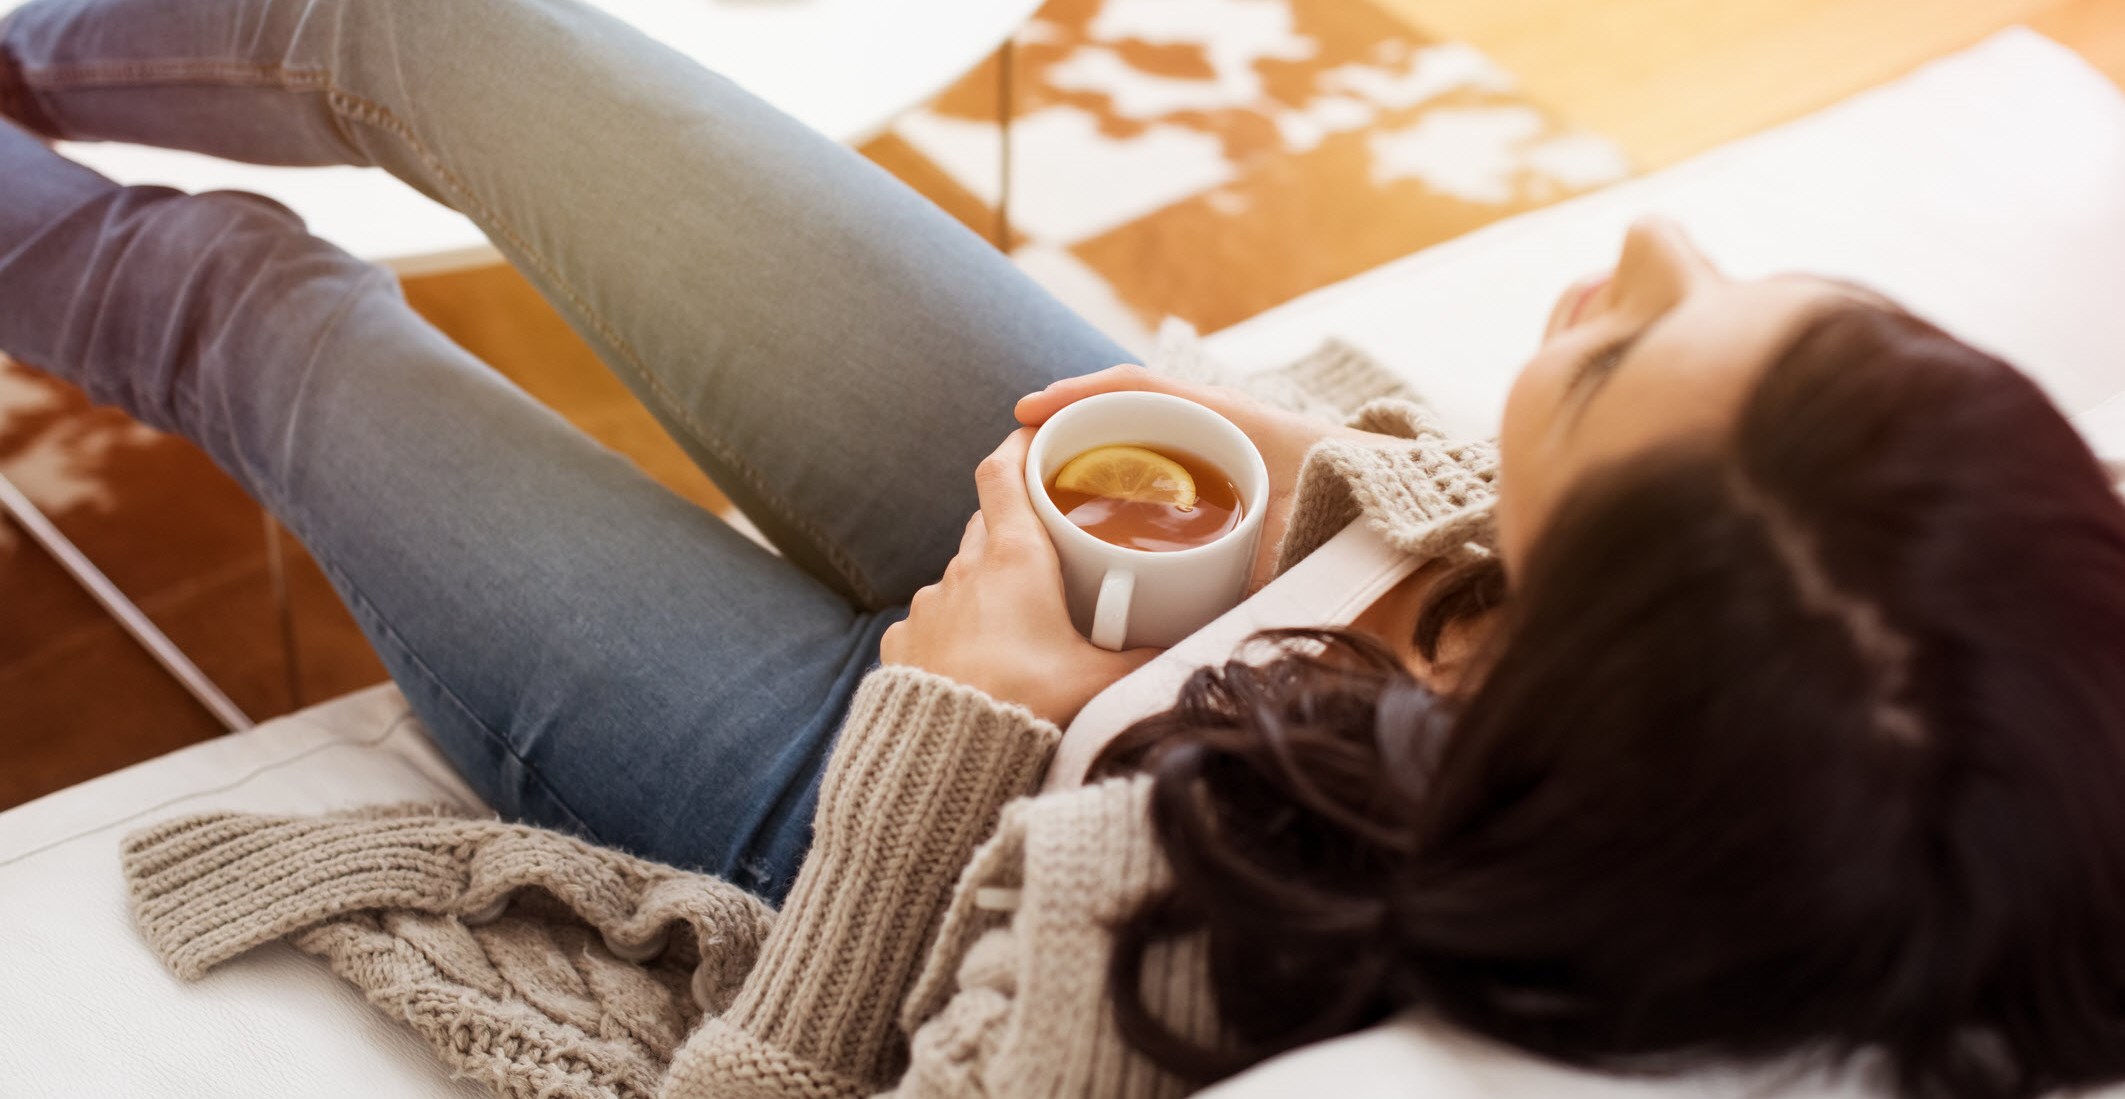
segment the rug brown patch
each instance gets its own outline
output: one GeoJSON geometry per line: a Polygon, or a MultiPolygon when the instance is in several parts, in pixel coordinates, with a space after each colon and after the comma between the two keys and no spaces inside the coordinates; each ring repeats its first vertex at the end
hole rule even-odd
{"type": "MultiPolygon", "coordinates": [[[[1012,252],[1026,270],[1126,344],[1141,346],[1146,332],[1171,315],[1209,331],[1481,225],[1624,176],[1628,166],[1612,143],[1567,128],[1519,92],[1513,79],[1467,46],[1436,40],[1371,3],[1326,0],[1051,0],[1019,36],[1010,64],[1012,252]]],[[[865,149],[977,229],[994,233],[1004,152],[998,124],[1004,69],[994,58],[865,149]]]]}
{"type": "MultiPolygon", "coordinates": [[[[265,557],[262,513],[190,443],[140,426],[115,410],[93,408],[78,389],[0,358],[0,472],[18,485],[84,553],[247,713],[265,717],[291,708],[279,624],[265,557]]],[[[221,728],[19,527],[0,521],[0,808],[221,732],[221,728]]]]}

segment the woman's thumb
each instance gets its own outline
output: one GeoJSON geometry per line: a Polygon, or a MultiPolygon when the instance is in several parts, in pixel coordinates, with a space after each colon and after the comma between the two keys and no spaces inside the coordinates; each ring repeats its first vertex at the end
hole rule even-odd
{"type": "Polygon", "coordinates": [[[1024,426],[1037,426],[1062,408],[1085,397],[1107,392],[1136,391],[1175,392],[1175,382],[1139,365],[1123,364],[1093,373],[1059,380],[1040,391],[1022,397],[1014,407],[1014,415],[1024,426]]]}

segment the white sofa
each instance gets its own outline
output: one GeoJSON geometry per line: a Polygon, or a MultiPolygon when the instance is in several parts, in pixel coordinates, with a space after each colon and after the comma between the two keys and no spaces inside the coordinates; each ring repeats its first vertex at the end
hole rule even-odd
{"type": "MultiPolygon", "coordinates": [[[[2036,374],[2108,455],[2125,454],[2125,96],[2062,49],[2027,32],[2010,32],[1891,87],[1641,181],[1497,225],[1301,299],[1213,338],[1215,352],[1242,365],[1266,366],[1338,334],[1399,365],[1463,427],[1480,430],[1494,421],[1507,378],[1533,342],[1548,302],[1568,279],[1611,262],[1624,223],[1641,210],[1677,215],[1715,257],[1741,273],[1793,266],[1865,279],[2036,374]]],[[[450,1080],[411,1034],[385,1021],[321,966],[283,946],[260,950],[186,986],[159,969],[128,924],[115,849],[122,833],[160,816],[212,808],[299,811],[404,799],[475,802],[388,684],[125,770],[0,814],[0,1093],[9,1096],[478,1096],[478,1088],[450,1080]]],[[[1663,1082],[1617,1080],[1563,1070],[1411,1020],[1301,1051],[1227,1083],[1216,1094],[1235,1099],[1331,1089],[1342,1099],[1395,1095],[1438,1097],[1864,1094],[1857,1082],[1708,1075],[1663,1082]]]]}

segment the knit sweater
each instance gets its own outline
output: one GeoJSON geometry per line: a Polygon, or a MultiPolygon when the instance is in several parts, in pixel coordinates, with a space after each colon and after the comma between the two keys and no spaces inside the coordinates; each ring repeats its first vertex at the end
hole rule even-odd
{"type": "MultiPolygon", "coordinates": [[[[1104,994],[1112,926],[1171,880],[1147,819],[1148,780],[1133,777],[1031,798],[1060,731],[1028,710],[927,671],[891,665],[872,670],[857,689],[824,779],[811,850],[780,913],[725,883],[533,828],[414,807],[307,818],[212,814],[175,820],[127,837],[123,855],[138,927],[168,968],[188,980],[249,948],[283,937],[363,988],[373,1003],[425,1035],[452,1069],[515,1096],[778,1097],[1036,1095],[1173,1096],[1187,1090],[1121,1041],[1104,994]]],[[[1350,423],[1407,440],[1387,447],[1324,442],[1309,453],[1278,563],[1287,567],[1354,519],[1373,523],[1394,545],[1434,554],[1486,535],[1492,450],[1447,440],[1420,406],[1389,396],[1367,403],[1350,423]]],[[[1218,1026],[1199,943],[1157,949],[1146,962],[1146,1001],[1170,1026],[1211,1041],[1218,1026]]],[[[1305,380],[1286,403],[1394,389],[1333,346],[1267,384],[1305,380]]]]}

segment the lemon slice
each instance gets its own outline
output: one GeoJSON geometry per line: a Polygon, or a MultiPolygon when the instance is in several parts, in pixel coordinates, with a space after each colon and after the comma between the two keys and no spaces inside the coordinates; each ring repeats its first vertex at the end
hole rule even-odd
{"type": "Polygon", "coordinates": [[[1192,508],[1197,500],[1196,484],[1186,468],[1169,458],[1146,448],[1127,445],[1109,445],[1091,449],[1070,460],[1058,471],[1053,485],[1060,490],[1123,500],[1164,504],[1181,508],[1192,508]]]}

